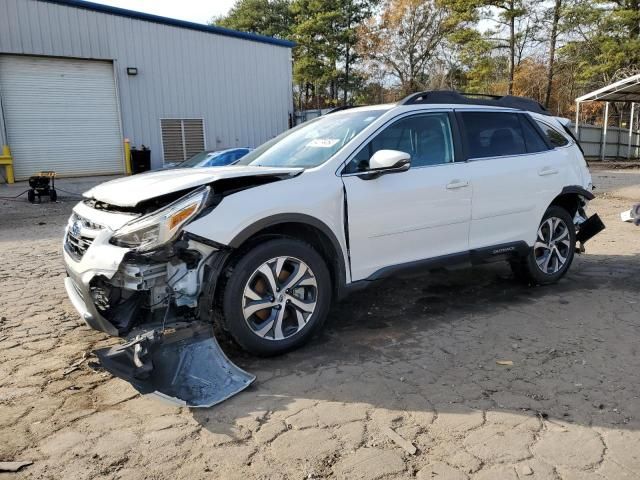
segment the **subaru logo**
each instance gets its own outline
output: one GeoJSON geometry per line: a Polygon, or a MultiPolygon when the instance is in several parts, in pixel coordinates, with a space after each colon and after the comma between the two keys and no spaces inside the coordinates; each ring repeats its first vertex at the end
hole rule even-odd
{"type": "Polygon", "coordinates": [[[81,227],[80,222],[76,221],[77,222],[73,222],[70,228],[70,232],[73,236],[77,237],[80,236],[81,227]]]}

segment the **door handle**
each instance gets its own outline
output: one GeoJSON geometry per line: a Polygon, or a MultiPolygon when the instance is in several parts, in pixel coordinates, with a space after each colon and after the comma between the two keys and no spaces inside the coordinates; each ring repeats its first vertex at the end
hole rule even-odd
{"type": "Polygon", "coordinates": [[[559,172],[558,170],[550,167],[544,167],[538,171],[538,175],[540,176],[544,176],[558,174],[559,172]]]}
{"type": "Polygon", "coordinates": [[[446,185],[446,188],[450,190],[455,189],[467,187],[469,186],[469,181],[464,181],[455,179],[446,185]]]}

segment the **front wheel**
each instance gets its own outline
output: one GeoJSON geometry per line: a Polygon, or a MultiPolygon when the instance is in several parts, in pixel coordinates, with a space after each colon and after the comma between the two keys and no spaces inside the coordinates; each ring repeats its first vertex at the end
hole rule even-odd
{"type": "Polygon", "coordinates": [[[576,231],[570,214],[563,208],[556,206],[552,206],[547,209],[539,226],[535,243],[526,257],[518,261],[511,262],[511,266],[516,277],[529,283],[544,285],[555,283],[566,274],[573,260],[576,242],[576,231]]]}
{"type": "Polygon", "coordinates": [[[329,311],[332,290],[329,271],[322,256],[308,244],[294,239],[282,238],[267,241],[250,249],[227,269],[222,301],[222,308],[226,329],[240,346],[252,353],[263,356],[276,355],[298,347],[306,343],[323,324],[329,311]]]}

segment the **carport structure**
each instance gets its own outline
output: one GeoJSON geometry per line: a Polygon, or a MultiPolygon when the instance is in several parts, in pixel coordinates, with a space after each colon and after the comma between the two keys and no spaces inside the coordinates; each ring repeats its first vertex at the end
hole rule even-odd
{"type": "Polygon", "coordinates": [[[636,109],[636,102],[640,102],[640,74],[635,75],[611,84],[576,98],[576,111],[575,132],[577,137],[579,133],[580,108],[582,103],[591,102],[605,102],[605,115],[602,130],[600,152],[601,160],[605,161],[605,156],[607,141],[606,135],[608,127],[610,102],[615,102],[631,104],[629,126],[629,138],[628,142],[627,159],[631,158],[633,132],[636,109]]]}

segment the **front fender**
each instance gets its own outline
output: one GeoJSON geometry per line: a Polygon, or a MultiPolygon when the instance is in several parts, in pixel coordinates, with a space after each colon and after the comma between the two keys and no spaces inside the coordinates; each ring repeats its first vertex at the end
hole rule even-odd
{"type": "Polygon", "coordinates": [[[237,192],[227,196],[209,213],[186,226],[184,231],[235,249],[250,237],[265,228],[285,222],[297,222],[312,226],[323,232],[330,240],[336,252],[340,255],[342,265],[348,265],[348,260],[344,224],[344,192],[339,178],[325,172],[304,172],[301,176],[283,181],[258,186],[237,192]]]}

